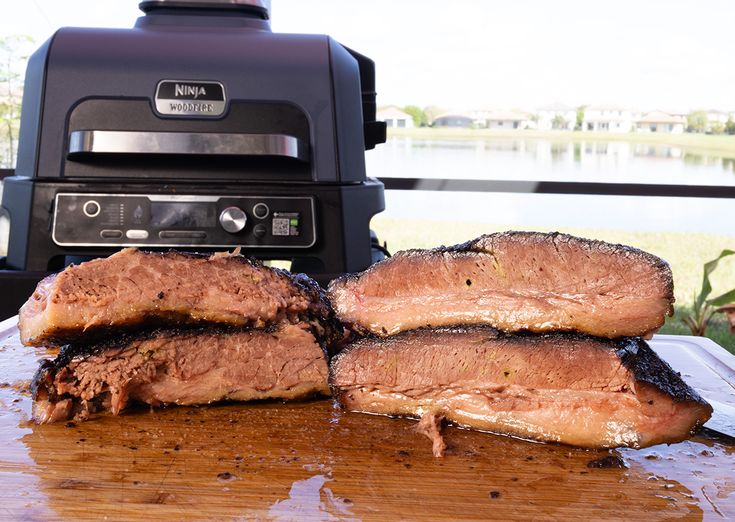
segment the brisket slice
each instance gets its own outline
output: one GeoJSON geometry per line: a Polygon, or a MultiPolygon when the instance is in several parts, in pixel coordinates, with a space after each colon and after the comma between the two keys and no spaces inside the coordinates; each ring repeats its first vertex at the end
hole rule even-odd
{"type": "Polygon", "coordinates": [[[711,416],[712,408],[641,340],[629,338],[612,341],[575,334],[515,335],[501,334],[487,327],[421,329],[386,338],[368,337],[354,342],[332,360],[329,381],[335,397],[348,410],[379,414],[424,417],[428,413],[463,426],[542,441],[551,441],[585,447],[638,447],[681,441],[711,416]]]}
{"type": "Polygon", "coordinates": [[[461,324],[486,324],[507,332],[528,331],[540,333],[555,331],[575,331],[601,337],[644,336],[655,332],[673,310],[673,287],[671,270],[665,261],[635,248],[582,239],[559,233],[508,232],[488,235],[460,245],[429,250],[408,250],[378,263],[361,273],[334,280],[329,287],[331,301],[341,319],[359,332],[385,336],[421,327],[461,324]]]}
{"type": "Polygon", "coordinates": [[[207,256],[174,252],[155,253],[129,248],[108,257],[69,267],[62,272],[44,279],[21,309],[19,315],[19,328],[22,342],[28,345],[63,344],[82,339],[86,342],[93,337],[101,339],[110,331],[119,332],[121,327],[136,328],[147,325],[212,323],[233,326],[262,328],[285,321],[296,322],[307,321],[329,342],[341,337],[342,329],[324,293],[316,283],[302,274],[294,276],[285,271],[271,268],[238,255],[218,254],[207,256]]]}
{"type": "Polygon", "coordinates": [[[33,380],[34,418],[38,423],[48,423],[74,417],[81,421],[94,411],[108,410],[117,415],[132,401],[154,406],[166,404],[204,404],[222,400],[295,399],[316,395],[328,395],[326,352],[306,325],[293,325],[286,323],[276,329],[264,330],[226,328],[203,328],[152,331],[137,337],[125,336],[116,340],[90,346],[64,346],[56,359],[43,361],[33,380]]]}

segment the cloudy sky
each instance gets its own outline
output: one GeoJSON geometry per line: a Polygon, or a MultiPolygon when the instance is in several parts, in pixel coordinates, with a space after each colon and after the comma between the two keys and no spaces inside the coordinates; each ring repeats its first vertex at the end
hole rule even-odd
{"type": "MultiPolygon", "coordinates": [[[[621,104],[643,109],[684,110],[704,108],[735,109],[735,63],[732,58],[732,36],[735,32],[735,1],[729,0],[441,0],[273,0],[273,29],[278,32],[325,33],[377,61],[379,103],[434,105],[450,108],[532,107],[558,101],[570,104],[621,104]]],[[[60,26],[130,27],[139,13],[136,0],[2,0],[4,15],[0,22],[0,35],[27,34],[41,42],[60,26]]]]}

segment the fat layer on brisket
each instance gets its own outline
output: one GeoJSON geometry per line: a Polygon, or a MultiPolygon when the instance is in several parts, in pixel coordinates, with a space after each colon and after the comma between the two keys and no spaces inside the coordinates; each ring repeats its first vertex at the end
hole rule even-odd
{"type": "Polygon", "coordinates": [[[640,447],[683,440],[710,417],[712,409],[642,340],[626,338],[614,341],[573,334],[518,335],[500,334],[487,326],[413,330],[387,338],[369,337],[356,341],[331,361],[330,382],[335,396],[345,409],[378,414],[444,418],[462,426],[542,441],[551,441],[586,447],[640,447]]]}
{"type": "Polygon", "coordinates": [[[673,286],[670,268],[665,261],[635,248],[584,239],[557,233],[508,232],[482,236],[465,244],[428,250],[408,250],[374,265],[364,272],[334,280],[329,287],[329,295],[340,318],[358,332],[386,336],[421,327],[436,327],[460,324],[485,324],[507,332],[528,331],[532,332],[575,331],[601,337],[646,336],[658,330],[673,309],[673,286]]]}
{"type": "Polygon", "coordinates": [[[328,395],[326,352],[306,323],[295,325],[284,323],[278,327],[267,330],[224,328],[167,329],[145,333],[138,336],[128,336],[89,346],[70,345],[63,347],[58,357],[42,363],[33,380],[34,418],[38,423],[49,423],[74,417],[82,421],[92,412],[106,410],[118,415],[131,401],[155,406],[166,404],[204,404],[222,400],[295,399],[316,395],[328,395]]]}
{"type": "Polygon", "coordinates": [[[268,267],[238,255],[221,255],[203,256],[175,252],[157,253],[125,249],[113,255],[73,266],[43,280],[19,312],[19,329],[22,342],[27,345],[58,344],[103,337],[109,332],[149,325],[214,324],[261,328],[284,322],[296,323],[306,321],[328,340],[340,339],[342,330],[326,297],[317,284],[307,277],[268,267]]]}

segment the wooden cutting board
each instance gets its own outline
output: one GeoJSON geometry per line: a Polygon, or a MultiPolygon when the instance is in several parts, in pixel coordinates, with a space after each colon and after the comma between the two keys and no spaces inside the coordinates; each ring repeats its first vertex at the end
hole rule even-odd
{"type": "MultiPolygon", "coordinates": [[[[142,409],[116,417],[103,416],[88,422],[37,426],[29,422],[31,402],[27,387],[44,350],[21,347],[13,319],[0,323],[0,501],[0,520],[388,520],[578,520],[623,519],[668,520],[735,519],[735,448],[726,441],[699,436],[683,443],[640,450],[591,451],[550,444],[540,444],[454,428],[444,430],[450,449],[443,459],[432,458],[429,440],[413,432],[414,421],[340,412],[329,400],[301,403],[234,404],[206,407],[175,407],[153,411],[142,409]],[[610,455],[622,457],[626,468],[595,468],[589,463],[610,455]]],[[[735,358],[706,339],[660,335],[651,345],[678,368],[690,383],[718,401],[735,405],[735,358]]]]}

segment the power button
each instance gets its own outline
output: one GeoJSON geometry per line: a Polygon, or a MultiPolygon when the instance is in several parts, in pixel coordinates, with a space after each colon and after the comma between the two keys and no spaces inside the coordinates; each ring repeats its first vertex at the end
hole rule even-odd
{"type": "Polygon", "coordinates": [[[83,204],[83,213],[88,217],[96,217],[100,212],[100,206],[98,202],[94,200],[89,200],[83,204]]]}

